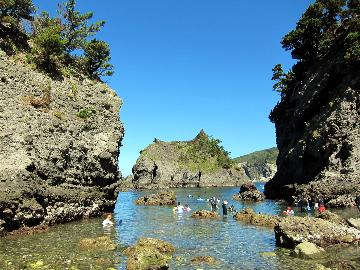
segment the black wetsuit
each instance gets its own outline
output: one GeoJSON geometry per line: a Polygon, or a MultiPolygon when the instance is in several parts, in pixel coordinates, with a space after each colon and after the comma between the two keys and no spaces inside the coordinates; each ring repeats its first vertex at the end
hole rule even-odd
{"type": "Polygon", "coordinates": [[[222,203],[222,205],[223,215],[226,216],[227,214],[227,208],[226,204],[222,203]]]}

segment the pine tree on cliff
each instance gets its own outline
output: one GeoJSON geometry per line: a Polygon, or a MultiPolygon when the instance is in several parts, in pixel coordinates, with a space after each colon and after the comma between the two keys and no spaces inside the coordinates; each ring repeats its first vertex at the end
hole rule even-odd
{"type": "MultiPolygon", "coordinates": [[[[296,28],[285,35],[281,42],[283,48],[290,51],[293,58],[299,61],[289,71],[285,73],[282,68],[281,64],[277,64],[273,69],[273,76],[272,78],[275,82],[273,89],[281,93],[281,100],[285,99],[289,91],[293,91],[296,87],[295,86],[301,83],[310,67],[330,53],[334,46],[341,46],[344,53],[344,60],[350,65],[357,65],[360,60],[360,0],[316,0],[315,3],[311,4],[296,24],[296,28]],[[338,44],[339,39],[345,40],[342,44],[338,44]]],[[[270,121],[275,122],[281,115],[281,108],[278,104],[270,114],[270,121]]]]}
{"type": "Polygon", "coordinates": [[[35,10],[32,0],[0,0],[0,48],[9,54],[15,53],[17,49],[22,49],[27,47],[27,36],[23,30],[21,25],[22,21],[26,20],[30,21],[33,19],[32,15],[35,10]]]}

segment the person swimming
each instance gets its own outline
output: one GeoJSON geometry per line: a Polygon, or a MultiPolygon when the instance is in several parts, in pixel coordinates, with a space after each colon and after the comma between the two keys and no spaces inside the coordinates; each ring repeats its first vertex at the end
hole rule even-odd
{"type": "Polygon", "coordinates": [[[114,224],[112,221],[112,216],[113,215],[109,214],[105,217],[107,218],[102,222],[103,227],[113,226],[114,224]]]}

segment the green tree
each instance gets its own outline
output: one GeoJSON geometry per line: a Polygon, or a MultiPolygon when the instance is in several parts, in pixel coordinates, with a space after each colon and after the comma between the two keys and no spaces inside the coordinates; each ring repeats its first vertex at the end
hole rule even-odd
{"type": "Polygon", "coordinates": [[[338,22],[344,13],[344,8],[346,4],[346,0],[316,0],[315,3],[310,5],[309,7],[297,23],[295,30],[290,31],[283,39],[281,43],[286,50],[291,50],[292,58],[304,61],[313,61],[327,53],[335,37],[335,32],[330,30],[337,28],[338,22]]]}
{"type": "Polygon", "coordinates": [[[62,38],[62,26],[60,20],[56,18],[51,18],[47,12],[43,12],[38,18],[36,18],[33,24],[34,31],[32,36],[32,40],[33,46],[30,55],[31,60],[39,68],[53,74],[58,74],[60,70],[64,63],[64,48],[65,42],[62,38]]]}
{"type": "Polygon", "coordinates": [[[76,10],[76,0],[70,0],[59,6],[59,13],[62,19],[63,27],[62,33],[62,37],[65,41],[65,44],[64,44],[66,52],[69,54],[75,50],[83,49],[86,45],[88,38],[96,34],[104,25],[106,21],[100,21],[93,24],[89,23],[93,16],[93,12],[89,12],[82,14],[76,10]]]}
{"type": "Polygon", "coordinates": [[[17,24],[19,23],[21,19],[30,20],[32,19],[32,14],[35,10],[32,0],[0,0],[0,22],[12,23],[17,24]]]}
{"type": "Polygon", "coordinates": [[[113,66],[109,63],[110,59],[110,50],[109,45],[105,42],[94,39],[89,42],[87,42],[84,48],[84,65],[85,71],[89,76],[91,78],[96,79],[100,79],[101,76],[110,76],[114,73],[113,66]]]}
{"type": "Polygon", "coordinates": [[[28,48],[27,40],[27,36],[23,29],[22,25],[22,21],[27,20],[32,20],[32,13],[36,10],[31,0],[0,0],[0,48],[9,54],[13,54],[16,50],[20,49],[24,49],[28,48]]]}

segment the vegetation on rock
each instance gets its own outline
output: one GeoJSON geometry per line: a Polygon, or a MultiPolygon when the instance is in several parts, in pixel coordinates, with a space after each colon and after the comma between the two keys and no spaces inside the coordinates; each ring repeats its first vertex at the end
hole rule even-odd
{"type": "Polygon", "coordinates": [[[83,14],[76,10],[76,0],[69,0],[59,5],[58,16],[52,17],[45,11],[38,16],[34,16],[35,7],[31,0],[2,0],[0,3],[0,48],[10,55],[20,51],[27,52],[27,60],[37,68],[52,75],[62,76],[66,76],[70,74],[80,76],[86,76],[92,79],[100,80],[102,76],[111,76],[113,73],[113,66],[109,63],[110,59],[110,50],[109,46],[106,42],[93,38],[101,29],[104,25],[106,21],[101,21],[93,23],[90,22],[93,16],[93,12],[88,12],[83,14]],[[31,30],[26,31],[25,23],[31,23],[31,30]]]}
{"type": "MultiPolygon", "coordinates": [[[[302,84],[306,74],[318,61],[323,59],[329,55],[334,50],[343,50],[342,58],[350,65],[355,65],[359,64],[360,58],[360,19],[359,15],[360,9],[360,3],[356,0],[316,0],[315,3],[311,4],[297,23],[296,28],[284,36],[281,42],[284,49],[291,51],[292,57],[298,61],[288,73],[283,71],[281,64],[277,64],[273,69],[274,90],[280,92],[282,101],[294,91],[296,91],[296,87],[302,84]],[[346,42],[338,42],[342,40],[346,42]]],[[[270,115],[270,120],[275,123],[285,112],[283,107],[280,102],[272,111],[270,115]]]]}
{"type": "Polygon", "coordinates": [[[246,162],[252,165],[264,165],[268,163],[272,164],[276,164],[276,160],[278,153],[278,149],[275,147],[274,147],[267,149],[258,151],[233,159],[233,162],[237,163],[246,162]]]}

